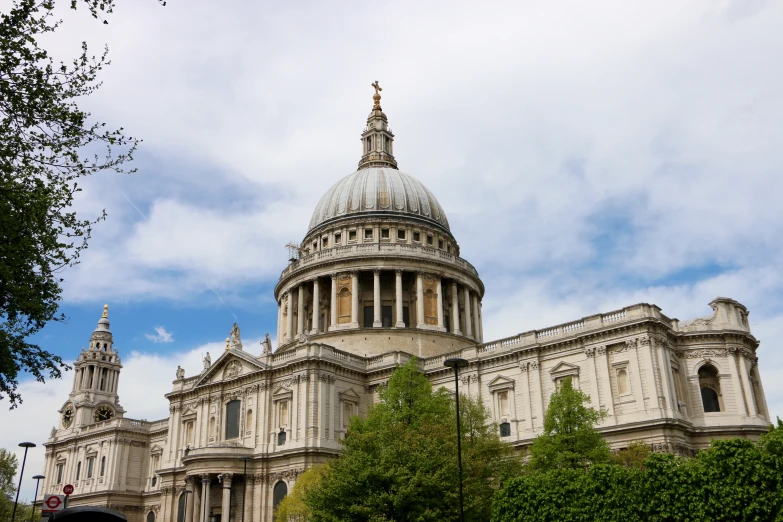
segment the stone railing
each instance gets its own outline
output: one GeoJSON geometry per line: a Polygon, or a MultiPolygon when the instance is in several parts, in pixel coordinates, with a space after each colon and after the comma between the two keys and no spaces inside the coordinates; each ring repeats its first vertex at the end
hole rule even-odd
{"type": "Polygon", "coordinates": [[[324,261],[341,260],[378,255],[386,257],[416,258],[444,262],[463,269],[478,277],[478,273],[474,266],[458,256],[436,248],[402,243],[370,243],[339,246],[300,256],[298,260],[293,261],[281,272],[281,279],[300,270],[324,261]]]}

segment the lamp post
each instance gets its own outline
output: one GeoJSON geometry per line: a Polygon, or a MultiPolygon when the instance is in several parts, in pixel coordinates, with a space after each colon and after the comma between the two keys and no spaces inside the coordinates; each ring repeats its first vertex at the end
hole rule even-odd
{"type": "Polygon", "coordinates": [[[37,475],[32,478],[37,481],[36,482],[36,490],[34,498],[32,505],[31,516],[31,522],[35,521],[34,520],[35,506],[40,480],[45,479],[45,476],[41,475],[37,475]]]}
{"type": "Polygon", "coordinates": [[[185,494],[185,498],[183,514],[183,521],[187,521],[187,504],[188,494],[192,493],[192,490],[185,489],[183,492],[185,494]]]}
{"type": "Polygon", "coordinates": [[[468,366],[468,361],[460,358],[449,358],[444,361],[444,366],[454,369],[455,381],[456,410],[458,453],[459,481],[460,522],[464,522],[463,491],[462,466],[461,451],[460,417],[459,394],[459,368],[463,368],[468,366]]]}
{"type": "Polygon", "coordinates": [[[252,457],[247,457],[247,456],[240,459],[244,461],[243,482],[243,487],[242,508],[242,512],[241,521],[244,522],[245,520],[245,508],[246,486],[246,481],[247,461],[252,459],[252,457]]]}
{"type": "Polygon", "coordinates": [[[22,442],[18,446],[25,448],[22,467],[20,472],[19,485],[17,489],[16,497],[12,514],[11,522],[14,522],[15,518],[15,513],[17,509],[18,500],[21,487],[22,479],[25,465],[26,461],[26,457],[28,449],[32,447],[36,447],[35,443],[27,442],[22,442]]]}

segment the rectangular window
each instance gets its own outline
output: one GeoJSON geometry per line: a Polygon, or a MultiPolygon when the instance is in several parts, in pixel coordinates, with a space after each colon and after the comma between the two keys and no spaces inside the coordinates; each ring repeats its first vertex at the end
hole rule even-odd
{"type": "Polygon", "coordinates": [[[61,484],[63,475],[64,465],[62,464],[58,464],[57,467],[57,479],[56,484],[61,484]]]}
{"type": "Polygon", "coordinates": [[[427,235],[427,243],[428,245],[432,245],[434,244],[434,240],[432,235],[427,235]]]}
{"type": "Polygon", "coordinates": [[[240,409],[241,403],[239,400],[232,400],[226,406],[226,417],[225,438],[228,439],[239,438],[240,409]]]}
{"type": "Polygon", "coordinates": [[[189,445],[193,444],[194,427],[194,423],[192,421],[186,423],[186,427],[185,432],[186,433],[185,440],[186,444],[189,445]]]}
{"type": "Polygon", "coordinates": [[[347,428],[349,424],[350,418],[354,415],[353,410],[353,404],[348,402],[344,403],[343,420],[343,428],[347,428]]]}
{"type": "Polygon", "coordinates": [[[351,241],[356,241],[357,235],[356,231],[354,230],[350,231],[349,232],[348,240],[351,241]]]}
{"type": "Polygon", "coordinates": [[[288,401],[284,401],[280,403],[279,410],[279,426],[286,426],[288,423],[288,401]]]}
{"type": "Polygon", "coordinates": [[[364,231],[364,239],[373,239],[373,229],[371,228],[366,228],[364,231]]]}
{"type": "Polygon", "coordinates": [[[77,463],[76,476],[76,481],[80,480],[81,470],[81,462],[79,462],[77,463]]]}
{"type": "Polygon", "coordinates": [[[443,240],[438,240],[438,248],[442,250],[444,246],[443,240]]]}
{"type": "Polygon", "coordinates": [[[385,229],[381,229],[381,237],[382,239],[386,239],[390,238],[390,233],[389,229],[383,228],[385,229]]]}
{"type": "Polygon", "coordinates": [[[334,237],[335,237],[335,242],[336,244],[340,244],[341,242],[341,233],[336,233],[334,237]]]}
{"type": "Polygon", "coordinates": [[[369,328],[373,327],[374,319],[374,306],[364,306],[364,318],[363,325],[365,328],[369,328]]]}
{"type": "Polygon", "coordinates": [[[92,478],[93,474],[94,466],[94,461],[95,461],[94,457],[92,457],[87,459],[87,479],[92,478]]]}
{"type": "Polygon", "coordinates": [[[323,248],[327,248],[329,243],[328,237],[323,237],[322,240],[322,246],[323,248]]]}
{"type": "Polygon", "coordinates": [[[498,400],[498,412],[500,417],[508,417],[509,413],[509,408],[508,391],[501,391],[503,392],[498,392],[497,396],[498,400]]]}
{"type": "Polygon", "coordinates": [[[312,246],[313,251],[316,251],[317,249],[317,241],[313,241],[312,246]]]}
{"type": "Polygon", "coordinates": [[[403,229],[398,229],[397,232],[397,239],[400,240],[405,240],[406,238],[406,231],[403,229]]]}
{"type": "Polygon", "coordinates": [[[409,307],[405,306],[403,308],[403,321],[406,328],[411,326],[410,325],[410,320],[409,307]]]}
{"type": "Polygon", "coordinates": [[[382,323],[383,327],[392,327],[392,306],[387,306],[383,305],[382,308],[382,323]]]}
{"type": "Polygon", "coordinates": [[[413,234],[413,241],[415,242],[419,242],[420,240],[420,233],[416,231],[414,231],[413,234]]]}

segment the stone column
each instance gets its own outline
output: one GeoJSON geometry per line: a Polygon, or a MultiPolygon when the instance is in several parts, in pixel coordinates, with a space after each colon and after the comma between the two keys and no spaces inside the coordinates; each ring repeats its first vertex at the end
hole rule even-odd
{"type": "Polygon", "coordinates": [[[329,330],[333,330],[337,328],[337,275],[332,273],[331,278],[331,324],[329,330]]]}
{"type": "Polygon", "coordinates": [[[424,319],[423,275],[421,272],[417,272],[416,276],[417,298],[416,306],[417,318],[417,328],[422,328],[425,322],[424,319]]]}
{"type": "Polygon", "coordinates": [[[354,270],[351,274],[351,281],[352,305],[351,326],[355,328],[359,328],[359,293],[358,272],[354,270]]]}
{"type": "Polygon", "coordinates": [[[290,290],[286,293],[287,299],[287,307],[286,326],[287,324],[286,333],[286,341],[292,340],[294,336],[293,331],[293,300],[292,291],[290,290]]]}
{"type": "Polygon", "coordinates": [[[192,495],[194,499],[192,515],[191,522],[201,522],[202,516],[203,516],[201,506],[202,488],[199,477],[194,476],[194,487],[192,495]]]}
{"type": "Polygon", "coordinates": [[[195,491],[196,477],[191,475],[186,477],[186,488],[192,492],[187,495],[186,504],[186,522],[193,522],[196,520],[194,516],[195,510],[194,502],[195,498],[195,491]]]}
{"type": "Polygon", "coordinates": [[[437,279],[437,319],[438,323],[437,325],[440,330],[445,330],[444,324],[444,320],[442,288],[442,278],[439,276],[437,279]]]}
{"type": "Polygon", "coordinates": [[[297,331],[297,336],[303,335],[304,331],[305,318],[304,314],[305,283],[301,283],[298,288],[298,308],[297,331]]]}
{"type": "Polygon", "coordinates": [[[210,485],[211,481],[208,474],[202,474],[201,477],[202,490],[201,509],[200,515],[201,517],[201,522],[209,522],[210,506],[209,507],[210,491],[210,485]]]}
{"type": "Polygon", "coordinates": [[[480,338],[479,331],[480,331],[478,309],[478,295],[475,293],[473,293],[472,298],[472,307],[471,307],[473,319],[473,331],[475,339],[480,342],[480,338]]]}
{"type": "MultiPolygon", "coordinates": [[[[743,397],[744,393],[742,380],[739,373],[740,371],[739,360],[741,357],[736,351],[730,358],[728,362],[731,378],[733,391],[736,399],[737,411],[740,415],[750,415],[748,408],[748,401],[743,397]]],[[[721,394],[726,394],[727,388],[721,381],[720,383],[721,394]]],[[[698,402],[703,404],[700,395],[698,397],[698,402]]],[[[724,411],[727,409],[726,401],[724,401],[724,411]]]]}
{"type": "Polygon", "coordinates": [[[374,318],[373,327],[382,327],[381,314],[381,299],[380,276],[380,269],[373,270],[374,282],[374,318]]]}
{"type": "Polygon", "coordinates": [[[248,522],[252,522],[253,518],[253,503],[255,484],[255,476],[251,474],[245,476],[245,497],[244,516],[244,520],[248,522]]]}
{"type": "Polygon", "coordinates": [[[458,292],[458,288],[456,280],[452,280],[452,288],[451,292],[452,310],[451,314],[452,324],[452,332],[458,335],[462,334],[460,327],[459,318],[458,292]]]}
{"type": "Polygon", "coordinates": [[[470,296],[470,291],[467,285],[464,285],[464,305],[465,327],[465,335],[469,337],[473,337],[472,328],[472,318],[470,296]]]}
{"type": "Polygon", "coordinates": [[[230,522],[231,494],[231,486],[233,474],[229,473],[222,473],[222,501],[221,522],[230,522]]]}
{"type": "Polygon", "coordinates": [[[278,307],[277,330],[277,346],[283,345],[282,333],[283,319],[283,315],[282,310],[283,312],[282,300],[277,302],[278,307]]]}
{"type": "Polygon", "coordinates": [[[748,413],[751,416],[757,416],[758,414],[755,403],[753,399],[753,391],[749,376],[749,370],[746,359],[738,349],[735,356],[739,359],[740,375],[740,379],[742,383],[747,403],[748,413]]]}
{"type": "Polygon", "coordinates": [[[316,277],[313,281],[313,311],[312,315],[313,319],[313,327],[311,331],[312,334],[320,333],[320,288],[319,279],[316,277]]]}
{"type": "MultiPolygon", "coordinates": [[[[601,393],[605,399],[604,405],[609,417],[614,425],[617,422],[614,418],[614,398],[612,393],[609,368],[608,356],[606,352],[606,346],[602,345],[596,347],[595,358],[595,362],[601,383],[600,384],[601,393]]],[[[610,420],[606,418],[605,422],[610,420]]]]}
{"type": "Polygon", "coordinates": [[[483,342],[483,322],[482,305],[481,301],[478,301],[477,309],[476,311],[478,319],[478,328],[479,328],[478,332],[479,342],[483,342]]]}
{"type": "Polygon", "coordinates": [[[396,319],[395,328],[404,328],[405,326],[403,319],[403,312],[402,289],[402,270],[397,269],[399,270],[395,270],[395,295],[396,315],[396,319]]]}

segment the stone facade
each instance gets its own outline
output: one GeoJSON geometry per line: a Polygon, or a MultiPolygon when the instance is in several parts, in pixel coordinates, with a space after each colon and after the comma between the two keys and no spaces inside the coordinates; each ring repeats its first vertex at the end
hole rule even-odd
{"type": "Polygon", "coordinates": [[[187,378],[179,368],[168,399],[170,417],[154,422],[126,419],[116,392],[121,367],[109,326],[107,309],[75,366],[74,389],[60,411],[59,425],[47,443],[45,479],[41,494],[59,492],[67,482],[76,486],[70,504],[106,505],[125,513],[130,522],[196,522],[249,520],[271,522],[274,506],[306,468],[337,456],[350,416],[364,415],[395,367],[415,356],[433,385],[454,388],[454,374],[442,364],[447,357],[461,356],[470,363],[461,373],[461,392],[481,396],[491,411],[503,439],[523,451],[541,431],[549,398],[562,380],[570,376],[577,387],[590,394],[592,405],[609,413],[599,428],[615,449],[641,439],[657,450],[690,455],[717,437],[757,438],[767,430],[769,417],[757,366],[758,341],[751,334],[745,307],[730,298],[715,298],[710,316],[685,322],[667,318],[656,305],[640,304],[495,341],[483,342],[481,301],[485,290],[475,268],[462,258],[443,211],[432,194],[411,177],[399,172],[392,151],[393,138],[377,97],[362,137],[363,152],[360,169],[335,185],[318,204],[310,228],[275,289],[278,306],[278,349],[273,353],[268,339],[256,353],[243,348],[237,328],[217,361],[205,360],[203,372],[187,378]]]}

